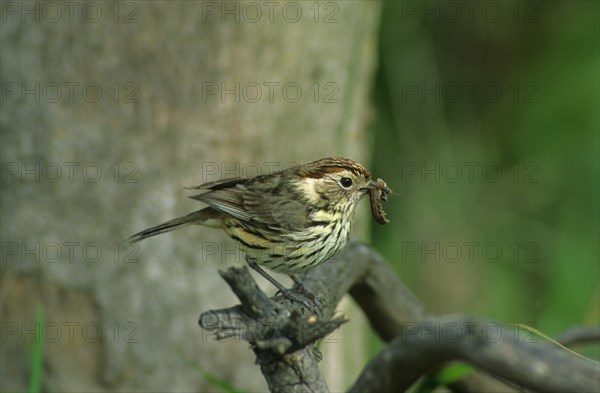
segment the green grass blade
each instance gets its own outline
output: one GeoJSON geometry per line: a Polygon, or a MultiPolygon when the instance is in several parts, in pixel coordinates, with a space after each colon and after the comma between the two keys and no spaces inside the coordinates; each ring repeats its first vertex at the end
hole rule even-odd
{"type": "Polygon", "coordinates": [[[421,381],[415,385],[415,387],[410,391],[413,393],[429,393],[439,386],[446,385],[456,382],[465,377],[465,376],[474,372],[474,368],[472,366],[462,363],[456,363],[440,370],[427,376],[421,381]]]}
{"type": "Polygon", "coordinates": [[[229,393],[241,393],[244,391],[237,388],[228,382],[224,380],[204,369],[194,360],[189,358],[181,349],[179,352],[185,361],[190,365],[196,368],[196,369],[203,379],[205,379],[209,384],[222,390],[229,393]]]}
{"type": "Polygon", "coordinates": [[[42,331],[45,319],[44,314],[44,308],[42,304],[39,304],[36,308],[35,335],[35,340],[31,355],[30,377],[29,390],[30,393],[39,393],[41,389],[41,384],[43,364],[43,353],[44,349],[42,335],[42,331]]]}

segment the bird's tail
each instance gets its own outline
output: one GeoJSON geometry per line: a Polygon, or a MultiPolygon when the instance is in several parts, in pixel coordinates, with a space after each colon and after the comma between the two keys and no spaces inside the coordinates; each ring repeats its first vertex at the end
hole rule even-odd
{"type": "Polygon", "coordinates": [[[147,238],[171,231],[193,224],[203,224],[209,226],[219,226],[214,223],[215,216],[214,210],[210,208],[206,208],[191,213],[187,215],[173,219],[159,225],[147,229],[137,233],[128,238],[126,242],[131,243],[135,243],[147,238]]]}

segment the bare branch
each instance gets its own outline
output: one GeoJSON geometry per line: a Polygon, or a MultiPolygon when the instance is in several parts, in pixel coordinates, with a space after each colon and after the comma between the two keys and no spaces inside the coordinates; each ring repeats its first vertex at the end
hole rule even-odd
{"type": "Polygon", "coordinates": [[[596,326],[597,327],[573,327],[568,330],[559,337],[557,341],[566,346],[571,346],[577,344],[587,343],[594,342],[600,342],[600,327],[596,326]]]}
{"type": "Polygon", "coordinates": [[[272,299],[262,292],[249,273],[247,267],[242,268],[232,268],[220,273],[241,301],[240,305],[226,309],[209,311],[202,314],[199,321],[200,326],[209,331],[213,331],[218,339],[233,337],[240,337],[249,342],[257,356],[257,360],[272,392],[327,391],[327,386],[318,369],[317,363],[320,359],[320,354],[311,344],[330,333],[347,321],[343,318],[335,318],[329,321],[321,320],[312,315],[303,314],[297,309],[292,308],[288,301],[280,297],[272,299]]]}
{"type": "Polygon", "coordinates": [[[311,309],[320,308],[319,318],[282,297],[268,298],[258,287],[246,269],[231,269],[221,274],[241,301],[240,305],[226,309],[204,312],[200,318],[200,326],[214,332],[217,338],[240,337],[250,342],[271,391],[278,392],[327,391],[327,386],[316,367],[321,355],[312,343],[337,328],[347,320],[332,317],[343,295],[349,292],[361,307],[378,335],[390,344],[363,372],[353,387],[353,391],[403,390],[407,388],[426,373],[457,360],[471,363],[481,370],[476,372],[449,386],[454,392],[504,392],[517,391],[513,385],[548,391],[564,391],[568,385],[584,391],[598,389],[598,366],[545,344],[533,343],[510,339],[510,328],[495,324],[502,338],[493,343],[474,328],[483,323],[494,323],[455,317],[434,318],[403,284],[382,257],[367,246],[352,241],[339,255],[300,276],[303,288],[296,286],[291,290],[300,295],[311,293],[319,302],[306,297],[311,309]],[[456,340],[424,339],[421,335],[441,327],[442,322],[444,327],[463,326],[463,330],[456,340]]]}
{"type": "MultiPolygon", "coordinates": [[[[390,266],[375,250],[352,242],[345,250],[343,257],[347,265],[367,264],[361,270],[362,274],[358,276],[350,290],[350,294],[363,310],[375,332],[387,343],[402,333],[406,328],[407,324],[412,325],[430,316],[424,306],[400,280],[390,266]]],[[[458,382],[452,384],[450,388],[456,392],[506,392],[518,391],[509,385],[483,373],[478,372],[466,376],[458,382]]]]}
{"type": "Polygon", "coordinates": [[[421,322],[396,338],[372,360],[352,388],[350,392],[402,390],[407,389],[423,375],[438,366],[451,360],[460,360],[468,362],[483,370],[515,383],[527,389],[552,392],[594,392],[600,390],[600,365],[595,362],[580,358],[549,344],[530,341],[529,336],[515,334],[515,330],[493,322],[466,318],[444,317],[430,319],[421,322]],[[489,326],[494,326],[491,334],[489,326]]]}
{"type": "MultiPolygon", "coordinates": [[[[368,267],[360,278],[354,282],[350,290],[350,294],[363,310],[367,316],[375,332],[385,341],[390,341],[401,332],[404,324],[422,320],[429,315],[422,304],[400,280],[396,274],[380,255],[366,248],[364,257],[368,263],[368,267]]],[[[353,260],[347,264],[354,264],[354,257],[348,256],[353,260]]]]}

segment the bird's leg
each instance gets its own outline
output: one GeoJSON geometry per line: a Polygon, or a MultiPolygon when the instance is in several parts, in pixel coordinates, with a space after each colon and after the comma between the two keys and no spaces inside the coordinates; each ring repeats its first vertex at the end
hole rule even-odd
{"type": "Polygon", "coordinates": [[[293,274],[289,276],[295,284],[302,287],[304,286],[303,284],[297,276],[298,275],[293,274]]]}
{"type": "Polygon", "coordinates": [[[313,301],[313,305],[308,303],[305,298],[286,288],[271,276],[255,262],[247,261],[248,265],[254,270],[266,279],[278,289],[281,294],[292,302],[300,304],[313,313],[317,315],[321,315],[321,304],[313,293],[308,290],[294,275],[291,276],[292,280],[297,284],[300,292],[313,301]]]}
{"type": "Polygon", "coordinates": [[[254,270],[276,287],[280,292],[284,293],[288,291],[290,291],[289,290],[271,276],[259,266],[256,262],[252,262],[248,261],[248,265],[254,270]]]}

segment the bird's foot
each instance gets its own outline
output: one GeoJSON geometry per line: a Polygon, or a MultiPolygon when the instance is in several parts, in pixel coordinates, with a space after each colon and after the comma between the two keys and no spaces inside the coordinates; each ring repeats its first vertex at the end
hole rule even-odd
{"type": "Polygon", "coordinates": [[[277,292],[294,304],[298,304],[310,313],[319,317],[322,315],[322,305],[319,299],[307,288],[303,286],[302,289],[297,287],[293,290],[288,289],[280,290],[277,292]]]}
{"type": "MultiPolygon", "coordinates": [[[[306,308],[314,314],[319,317],[322,315],[323,305],[320,300],[313,291],[312,291],[299,280],[297,276],[291,274],[290,278],[295,282],[294,290],[300,294],[302,294],[306,299],[310,300],[310,306],[306,308]]],[[[294,295],[296,295],[293,291],[294,295]]]]}

